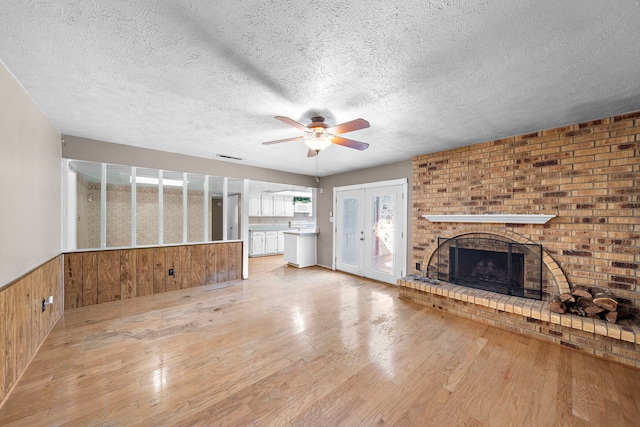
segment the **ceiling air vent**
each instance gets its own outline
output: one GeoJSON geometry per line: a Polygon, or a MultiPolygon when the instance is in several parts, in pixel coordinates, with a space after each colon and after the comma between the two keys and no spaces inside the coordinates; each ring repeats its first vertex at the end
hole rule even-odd
{"type": "Polygon", "coordinates": [[[243,159],[235,157],[221,154],[219,154],[216,156],[221,158],[228,159],[229,159],[241,161],[243,159]]]}

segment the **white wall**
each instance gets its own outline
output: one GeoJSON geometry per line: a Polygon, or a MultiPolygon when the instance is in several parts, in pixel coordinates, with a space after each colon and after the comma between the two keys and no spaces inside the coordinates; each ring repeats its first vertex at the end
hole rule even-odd
{"type": "Polygon", "coordinates": [[[60,134],[4,65],[0,61],[0,148],[2,163],[0,170],[0,181],[4,190],[0,204],[0,288],[45,262],[61,253],[61,157],[60,134]]]}
{"type": "Polygon", "coordinates": [[[247,178],[252,180],[288,184],[309,187],[317,187],[314,177],[245,165],[240,162],[221,161],[179,154],[124,145],[68,135],[65,135],[62,154],[64,158],[152,168],[229,177],[230,178],[247,178]]]}

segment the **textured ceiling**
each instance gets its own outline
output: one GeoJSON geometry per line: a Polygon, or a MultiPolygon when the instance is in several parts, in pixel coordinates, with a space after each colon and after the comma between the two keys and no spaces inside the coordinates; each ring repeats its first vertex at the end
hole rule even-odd
{"type": "Polygon", "coordinates": [[[517,1],[407,0],[205,1],[141,2],[112,0],[74,1],[0,0],[0,58],[62,133],[136,146],[212,158],[219,154],[242,158],[244,164],[320,176],[409,159],[416,155],[640,109],[640,1],[565,0],[517,1]],[[315,158],[308,158],[302,141],[263,146],[262,141],[299,136],[301,132],[274,119],[275,115],[287,116],[306,124],[315,111],[323,114],[331,125],[362,117],[371,122],[371,128],[344,135],[371,144],[366,152],[333,145],[315,158]]]}

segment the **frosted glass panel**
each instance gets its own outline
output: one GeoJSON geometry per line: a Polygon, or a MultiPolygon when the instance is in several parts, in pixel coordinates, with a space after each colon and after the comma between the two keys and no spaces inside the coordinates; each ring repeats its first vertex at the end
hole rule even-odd
{"type": "Polygon", "coordinates": [[[380,195],[372,197],[372,207],[373,223],[372,238],[368,240],[372,243],[371,252],[371,269],[382,273],[393,274],[393,262],[394,258],[393,254],[395,231],[394,226],[395,204],[395,197],[392,195],[380,195]]]}
{"type": "Polygon", "coordinates": [[[358,198],[344,198],[342,201],[342,216],[341,220],[342,228],[341,251],[341,257],[340,262],[358,266],[358,198]]]}
{"type": "Polygon", "coordinates": [[[203,175],[193,174],[188,174],[188,192],[187,215],[187,242],[202,242],[204,237],[204,202],[205,198],[204,191],[204,186],[205,178],[203,175]]]}
{"type": "Polygon", "coordinates": [[[123,247],[131,245],[131,167],[127,166],[113,165],[107,165],[107,189],[106,212],[106,243],[107,247],[123,247]]]}
{"type": "Polygon", "coordinates": [[[101,194],[101,164],[92,162],[74,161],[69,162],[69,167],[77,172],[77,188],[76,192],[77,214],[77,238],[76,247],[79,249],[100,248],[100,230],[101,208],[100,198],[101,194]]]}
{"type": "Polygon", "coordinates": [[[159,218],[158,211],[158,169],[136,168],[137,179],[136,200],[136,241],[137,245],[157,245],[159,240],[158,225],[159,218]]]}
{"type": "Polygon", "coordinates": [[[164,199],[163,197],[164,209],[163,222],[164,238],[163,243],[167,244],[182,243],[183,225],[183,172],[163,171],[163,189],[164,199]]]}

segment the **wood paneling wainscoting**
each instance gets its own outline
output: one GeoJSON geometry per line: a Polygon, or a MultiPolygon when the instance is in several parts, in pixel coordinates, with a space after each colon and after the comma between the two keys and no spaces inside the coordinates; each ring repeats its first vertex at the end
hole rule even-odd
{"type": "Polygon", "coordinates": [[[216,242],[200,244],[146,248],[106,250],[64,253],[64,310],[121,300],[232,280],[242,279],[242,241],[216,242]],[[174,275],[168,274],[171,268],[174,275]]]}
{"type": "Polygon", "coordinates": [[[0,290],[0,353],[4,356],[3,361],[0,365],[0,407],[11,390],[28,366],[31,359],[51,329],[63,312],[62,303],[63,294],[62,277],[62,256],[59,255],[12,282],[0,290]],[[46,305],[44,313],[42,309],[42,301],[53,295],[53,305],[46,305]]]}

